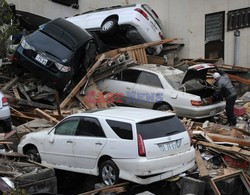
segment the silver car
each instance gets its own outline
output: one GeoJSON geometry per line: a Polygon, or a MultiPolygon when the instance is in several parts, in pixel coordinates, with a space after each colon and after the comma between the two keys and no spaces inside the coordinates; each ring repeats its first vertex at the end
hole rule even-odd
{"type": "Polygon", "coordinates": [[[122,72],[109,78],[99,81],[97,84],[99,88],[107,92],[115,93],[121,103],[128,105],[158,110],[174,110],[178,116],[199,119],[213,116],[224,110],[225,106],[225,101],[220,101],[214,102],[209,105],[205,105],[202,99],[210,96],[214,93],[215,89],[205,80],[209,69],[214,69],[215,67],[211,64],[200,64],[189,67],[185,73],[181,70],[166,66],[151,64],[145,64],[128,68],[122,72]]]}

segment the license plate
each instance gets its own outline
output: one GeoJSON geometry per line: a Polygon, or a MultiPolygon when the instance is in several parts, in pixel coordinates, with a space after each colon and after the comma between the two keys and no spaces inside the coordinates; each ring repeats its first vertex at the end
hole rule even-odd
{"type": "Polygon", "coordinates": [[[174,150],[172,149],[177,149],[177,145],[175,140],[174,142],[170,142],[166,143],[158,144],[159,148],[163,151],[174,150]]]}
{"type": "Polygon", "coordinates": [[[37,54],[37,56],[35,58],[37,61],[44,65],[46,65],[48,61],[48,60],[39,54],[37,54]]]}

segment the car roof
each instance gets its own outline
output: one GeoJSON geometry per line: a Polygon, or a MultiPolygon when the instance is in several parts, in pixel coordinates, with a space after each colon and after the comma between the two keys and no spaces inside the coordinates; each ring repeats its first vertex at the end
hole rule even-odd
{"type": "Polygon", "coordinates": [[[183,73],[184,72],[180,70],[169,66],[160,65],[156,64],[142,64],[144,65],[139,65],[128,68],[130,69],[134,69],[144,71],[155,73],[163,75],[174,75],[183,73]]]}
{"type": "Polygon", "coordinates": [[[112,107],[104,109],[97,109],[89,112],[89,111],[81,113],[75,114],[73,115],[76,116],[91,116],[110,117],[120,119],[132,120],[137,123],[138,122],[145,121],[153,119],[158,118],[169,116],[173,116],[176,114],[169,112],[157,111],[155,110],[139,108],[128,107],[124,107],[116,106],[117,107],[112,107]]]}
{"type": "Polygon", "coordinates": [[[56,36],[53,38],[55,38],[69,46],[70,48],[75,49],[91,39],[93,39],[92,35],[91,35],[85,30],[70,22],[66,20],[61,18],[57,18],[41,26],[43,27],[40,30],[45,32],[53,36],[56,36]],[[57,32],[52,30],[56,28],[49,28],[51,27],[55,27],[59,28],[61,32],[65,32],[69,36],[71,40],[66,42],[64,39],[64,37],[61,37],[62,35],[61,36],[56,34],[57,32]]]}

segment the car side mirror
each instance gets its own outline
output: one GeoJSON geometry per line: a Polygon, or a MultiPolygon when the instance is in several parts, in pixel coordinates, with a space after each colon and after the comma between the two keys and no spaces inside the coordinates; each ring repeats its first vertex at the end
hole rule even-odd
{"type": "Polygon", "coordinates": [[[48,141],[51,143],[53,143],[55,138],[55,136],[53,132],[51,132],[50,134],[49,132],[49,136],[48,134],[49,138],[48,141]]]}

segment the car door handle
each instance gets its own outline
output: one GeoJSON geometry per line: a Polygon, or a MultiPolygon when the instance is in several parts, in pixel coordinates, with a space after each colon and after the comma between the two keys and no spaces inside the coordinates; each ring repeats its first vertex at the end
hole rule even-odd
{"type": "Polygon", "coordinates": [[[98,142],[94,144],[98,145],[102,145],[102,143],[98,142]]]}
{"type": "Polygon", "coordinates": [[[73,143],[73,141],[69,140],[68,139],[67,143],[73,143]]]}
{"type": "Polygon", "coordinates": [[[127,90],[131,90],[131,88],[127,87],[126,88],[127,90]]]}

